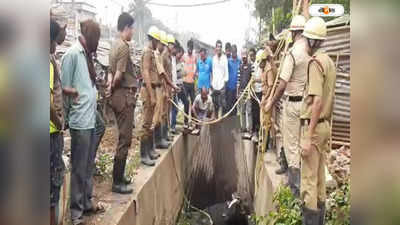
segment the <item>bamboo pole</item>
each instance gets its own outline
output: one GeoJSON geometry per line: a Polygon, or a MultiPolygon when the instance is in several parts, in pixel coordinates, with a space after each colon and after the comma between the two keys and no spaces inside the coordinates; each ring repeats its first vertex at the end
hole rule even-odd
{"type": "MultiPolygon", "coordinates": [[[[256,157],[255,180],[255,190],[254,194],[257,195],[258,177],[260,173],[257,173],[260,167],[263,160],[262,161],[263,154],[265,151],[265,147],[262,140],[259,140],[259,145],[261,144],[264,146],[259,147],[258,149],[258,153],[256,157]]],[[[274,82],[272,89],[269,96],[273,96],[275,92],[281,71],[282,66],[279,66],[274,82]]],[[[288,50],[289,44],[289,40],[290,36],[288,34],[285,38],[285,43],[284,41],[285,46],[284,51],[284,55],[280,61],[280,65],[283,65],[283,61],[288,50]]],[[[299,0],[298,4],[295,10],[294,9],[295,14],[293,14],[293,16],[297,15],[299,11],[299,10],[302,0],[299,0]]],[[[263,132],[259,132],[262,134],[264,133],[263,128],[262,126],[260,129],[263,132]]],[[[265,130],[265,133],[268,133],[268,130],[265,130]]],[[[262,110],[263,109],[260,109],[260,114],[262,110]]],[[[274,55],[277,55],[276,51],[274,55]]],[[[262,137],[264,136],[259,136],[262,137]]]]}

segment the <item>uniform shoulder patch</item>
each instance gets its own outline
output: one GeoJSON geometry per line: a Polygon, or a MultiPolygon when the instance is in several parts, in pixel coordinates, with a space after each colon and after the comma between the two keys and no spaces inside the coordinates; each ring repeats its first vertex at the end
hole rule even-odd
{"type": "Polygon", "coordinates": [[[314,56],[310,59],[310,60],[308,64],[308,70],[309,72],[309,68],[311,64],[311,63],[315,62],[317,66],[321,73],[324,73],[324,68],[320,60],[316,58],[318,57],[314,56]]]}

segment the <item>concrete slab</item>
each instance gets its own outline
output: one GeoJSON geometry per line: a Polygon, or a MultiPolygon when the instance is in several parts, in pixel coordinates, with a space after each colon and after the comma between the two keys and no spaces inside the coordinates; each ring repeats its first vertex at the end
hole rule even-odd
{"type": "Polygon", "coordinates": [[[132,195],[122,195],[110,192],[105,195],[101,200],[109,205],[106,212],[96,218],[96,225],[153,225],[172,224],[171,221],[175,221],[181,207],[183,198],[183,190],[179,181],[184,180],[183,173],[182,163],[176,163],[176,161],[181,162],[185,157],[185,152],[184,150],[186,145],[195,145],[197,137],[191,136],[184,138],[180,135],[174,139],[170,149],[166,150],[159,150],[161,157],[158,159],[155,167],[149,167],[141,165],[132,185],[134,192],[132,195]]]}
{"type": "Polygon", "coordinates": [[[264,155],[262,160],[263,160],[261,168],[258,176],[257,187],[255,194],[254,203],[254,211],[257,216],[264,216],[268,214],[272,210],[274,210],[273,205],[273,195],[281,185],[287,183],[287,174],[278,175],[274,172],[279,168],[275,151],[269,149],[264,155]]]}
{"type": "MultiPolygon", "coordinates": [[[[195,185],[192,190],[192,205],[196,199],[213,197],[213,201],[223,201],[230,200],[232,192],[239,192],[245,201],[249,199],[247,195],[253,191],[255,156],[253,143],[249,141],[242,141],[239,131],[239,124],[236,117],[225,119],[220,125],[204,126],[200,136],[182,135],[176,136],[169,150],[159,150],[161,156],[155,167],[148,167],[140,165],[132,185],[134,193],[130,195],[123,195],[112,193],[110,183],[103,184],[99,200],[108,204],[107,210],[104,214],[93,216],[89,225],[174,225],[184,200],[184,193],[188,188],[189,181],[196,181],[195,185]],[[211,182],[207,184],[199,178],[201,174],[208,176],[211,182]],[[204,186],[207,190],[200,188],[204,186]]],[[[271,198],[270,191],[266,191],[267,196],[271,198]]],[[[96,189],[95,193],[101,190],[96,189]]]]}

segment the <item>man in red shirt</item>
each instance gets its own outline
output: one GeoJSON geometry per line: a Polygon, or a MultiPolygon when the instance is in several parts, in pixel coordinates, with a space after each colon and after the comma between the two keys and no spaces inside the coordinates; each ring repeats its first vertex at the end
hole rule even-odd
{"type": "MultiPolygon", "coordinates": [[[[196,57],[193,53],[193,40],[191,39],[187,42],[187,46],[188,50],[187,52],[188,53],[183,56],[184,67],[184,71],[183,86],[185,95],[189,98],[190,98],[190,102],[193,103],[195,98],[195,87],[194,83],[196,74],[195,75],[196,69],[196,57]]],[[[184,110],[188,115],[190,105],[188,100],[184,106],[184,110]]],[[[185,127],[187,127],[187,118],[184,119],[185,127]]]]}

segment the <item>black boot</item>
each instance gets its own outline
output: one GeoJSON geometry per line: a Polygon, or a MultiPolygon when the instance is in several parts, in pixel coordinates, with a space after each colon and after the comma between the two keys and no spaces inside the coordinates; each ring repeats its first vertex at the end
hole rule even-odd
{"type": "Polygon", "coordinates": [[[280,156],[278,158],[279,163],[281,167],[277,170],[274,172],[279,175],[282,174],[286,173],[288,169],[288,166],[284,151],[284,150],[282,147],[280,154],[280,156]]]}
{"type": "Polygon", "coordinates": [[[123,179],[124,175],[126,160],[122,159],[116,159],[114,160],[113,177],[112,192],[113,192],[121,194],[129,194],[133,192],[133,189],[128,187],[126,183],[124,183],[123,179]]]}
{"type": "Polygon", "coordinates": [[[325,202],[322,202],[318,201],[319,215],[319,221],[318,225],[324,225],[325,221],[325,213],[326,209],[325,202]]]}
{"type": "Polygon", "coordinates": [[[289,182],[289,186],[293,194],[296,198],[299,198],[300,196],[300,169],[292,167],[290,167],[289,170],[288,176],[289,182]]]}
{"type": "Polygon", "coordinates": [[[156,126],[154,130],[155,134],[155,144],[156,148],[161,149],[168,149],[169,145],[168,147],[168,142],[164,139],[162,137],[162,127],[163,126],[159,125],[157,126],[156,126]]]}
{"type": "Polygon", "coordinates": [[[154,166],[155,164],[155,162],[154,161],[150,159],[149,153],[149,149],[151,144],[150,142],[150,138],[146,138],[146,139],[141,141],[140,145],[140,149],[141,163],[148,166],[154,166]]]}
{"type": "Polygon", "coordinates": [[[319,223],[319,218],[320,214],[319,210],[316,211],[308,208],[304,206],[302,207],[303,219],[303,225],[318,225],[319,223]]]}
{"type": "Polygon", "coordinates": [[[160,154],[155,150],[154,143],[154,132],[152,132],[152,137],[149,144],[150,144],[149,151],[149,155],[151,160],[154,160],[159,158],[160,156],[160,154]]]}
{"type": "Polygon", "coordinates": [[[132,183],[132,179],[128,178],[124,176],[122,179],[122,183],[123,183],[127,185],[131,184],[132,183]]]}

